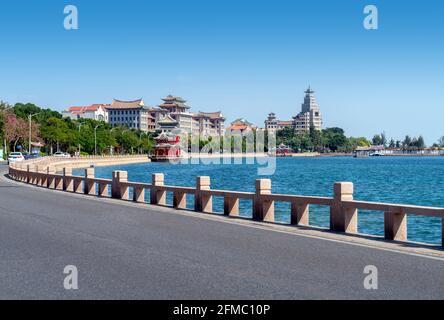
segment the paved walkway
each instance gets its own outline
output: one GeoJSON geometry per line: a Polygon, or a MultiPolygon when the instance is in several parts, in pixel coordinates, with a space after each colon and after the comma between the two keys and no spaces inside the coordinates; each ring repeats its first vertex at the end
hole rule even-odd
{"type": "Polygon", "coordinates": [[[283,232],[279,229],[221,217],[127,202],[63,193],[8,181],[1,175],[0,180],[0,298],[79,299],[131,298],[138,299],[382,299],[416,298],[421,299],[444,298],[444,260],[435,258],[340,242],[330,239],[314,238],[283,232]],[[63,288],[64,277],[63,270],[66,265],[74,265],[78,268],[79,289],[68,291],[63,288]],[[365,265],[375,265],[378,270],[378,290],[368,290],[363,287],[365,265]]]}

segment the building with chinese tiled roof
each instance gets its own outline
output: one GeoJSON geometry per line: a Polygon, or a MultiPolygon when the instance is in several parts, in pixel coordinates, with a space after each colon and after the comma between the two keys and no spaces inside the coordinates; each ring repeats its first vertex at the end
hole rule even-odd
{"type": "Polygon", "coordinates": [[[193,113],[189,111],[190,107],[187,104],[187,100],[176,96],[169,95],[162,99],[162,103],[152,110],[152,114],[156,122],[156,129],[163,132],[170,131],[174,129],[180,129],[190,134],[198,134],[204,136],[209,136],[222,135],[224,131],[224,123],[225,119],[220,111],[216,112],[203,112],[193,113]],[[174,120],[176,124],[174,128],[172,128],[173,124],[174,124],[170,119],[174,120]]]}
{"type": "Polygon", "coordinates": [[[265,120],[265,126],[266,130],[271,131],[281,130],[285,128],[292,128],[299,134],[303,134],[309,132],[311,127],[317,130],[322,130],[322,117],[319,106],[316,101],[313,90],[309,87],[305,92],[304,101],[302,105],[301,112],[294,116],[292,120],[281,121],[276,119],[276,116],[272,111],[268,116],[267,120],[265,120]]]}
{"type": "Polygon", "coordinates": [[[245,119],[244,118],[241,118],[234,120],[231,124],[227,129],[227,131],[232,132],[242,132],[240,133],[247,131],[256,130],[257,128],[256,126],[245,119]]]}
{"type": "Polygon", "coordinates": [[[62,112],[62,116],[70,118],[73,120],[84,118],[108,122],[108,110],[109,104],[93,104],[89,106],[73,106],[62,112]]]}
{"type": "Polygon", "coordinates": [[[153,131],[155,127],[155,119],[152,114],[152,108],[145,105],[143,99],[127,101],[120,100],[114,99],[110,106],[108,107],[109,117],[109,124],[114,127],[119,126],[125,126],[129,128],[144,131],[153,131]]]}
{"type": "Polygon", "coordinates": [[[198,113],[193,113],[193,120],[192,129],[193,133],[202,135],[203,136],[212,136],[223,135],[225,130],[224,126],[225,118],[221,111],[213,112],[203,112],[199,111],[198,113]]]}

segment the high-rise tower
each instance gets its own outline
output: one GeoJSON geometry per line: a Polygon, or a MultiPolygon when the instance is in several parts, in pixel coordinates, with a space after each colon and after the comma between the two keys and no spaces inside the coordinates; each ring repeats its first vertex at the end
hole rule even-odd
{"type": "Polygon", "coordinates": [[[305,92],[304,102],[303,102],[301,111],[298,115],[294,117],[294,127],[297,132],[302,134],[310,131],[311,126],[316,130],[322,130],[322,118],[319,106],[316,101],[313,90],[309,87],[305,92]]]}

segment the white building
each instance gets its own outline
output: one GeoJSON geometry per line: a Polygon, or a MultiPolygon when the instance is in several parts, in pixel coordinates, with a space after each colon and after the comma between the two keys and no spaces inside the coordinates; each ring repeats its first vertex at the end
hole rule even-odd
{"type": "Polygon", "coordinates": [[[154,115],[157,130],[166,131],[170,131],[174,129],[180,129],[190,134],[198,134],[202,136],[210,136],[223,135],[224,131],[224,123],[225,119],[221,112],[203,112],[193,113],[189,111],[190,107],[185,103],[188,102],[180,97],[169,95],[161,100],[164,102],[158,106],[159,107],[151,110],[154,115]]]}
{"type": "Polygon", "coordinates": [[[108,110],[109,104],[94,104],[90,106],[73,106],[62,112],[62,116],[70,118],[73,120],[76,120],[81,118],[94,119],[92,120],[103,121],[108,122],[108,110]]]}
{"type": "Polygon", "coordinates": [[[225,118],[220,111],[216,112],[199,112],[193,114],[192,131],[195,134],[199,134],[204,137],[215,136],[219,136],[223,135],[225,130],[224,125],[225,118]]]}
{"type": "Polygon", "coordinates": [[[123,101],[114,99],[112,103],[108,108],[109,114],[109,124],[114,127],[119,126],[124,126],[133,129],[140,130],[145,132],[152,131],[154,126],[154,119],[151,115],[151,108],[145,105],[142,99],[131,101],[123,101]]]}
{"type": "Polygon", "coordinates": [[[293,117],[294,121],[294,127],[297,132],[302,134],[310,131],[310,127],[312,127],[316,130],[322,130],[322,117],[320,111],[319,105],[317,103],[314,95],[314,91],[309,87],[305,92],[306,94],[304,98],[304,102],[302,105],[302,110],[297,116],[293,117]]]}
{"type": "Polygon", "coordinates": [[[277,120],[275,113],[270,113],[265,121],[265,126],[266,130],[271,131],[281,130],[285,128],[292,128],[299,134],[303,134],[309,132],[311,127],[317,130],[322,130],[322,117],[319,106],[316,101],[313,90],[309,87],[305,92],[304,102],[302,104],[301,112],[292,118],[294,120],[277,120]]]}

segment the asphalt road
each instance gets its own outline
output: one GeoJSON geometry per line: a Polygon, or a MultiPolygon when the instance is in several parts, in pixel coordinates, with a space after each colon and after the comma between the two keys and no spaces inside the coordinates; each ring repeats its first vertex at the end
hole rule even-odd
{"type": "Polygon", "coordinates": [[[215,299],[427,299],[444,298],[444,261],[423,257],[304,237],[194,217],[168,209],[146,206],[142,207],[51,191],[5,181],[2,176],[0,180],[0,299],[215,299]],[[378,290],[368,290],[363,287],[365,265],[375,265],[378,270],[378,290]],[[78,290],[64,290],[64,267],[73,264],[78,270],[78,290]]]}

